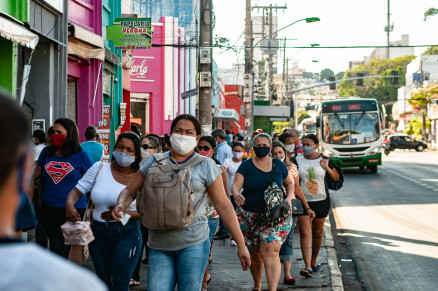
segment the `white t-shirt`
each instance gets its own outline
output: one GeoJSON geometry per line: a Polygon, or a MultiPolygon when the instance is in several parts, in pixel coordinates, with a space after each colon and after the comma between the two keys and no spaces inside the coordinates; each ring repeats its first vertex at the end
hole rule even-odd
{"type": "Polygon", "coordinates": [[[42,151],[45,147],[45,144],[38,144],[40,145],[35,145],[34,148],[34,161],[37,161],[42,151]]]}
{"type": "Polygon", "coordinates": [[[326,172],[321,166],[320,163],[322,156],[316,159],[307,159],[302,155],[298,155],[296,158],[298,164],[298,168],[300,183],[300,185],[305,195],[306,200],[312,202],[325,200],[327,196],[325,186],[325,182],[324,180],[326,172]]]}
{"type": "Polygon", "coordinates": [[[31,290],[34,291],[75,291],[79,290],[84,291],[100,291],[107,290],[106,286],[97,276],[86,269],[72,263],[39,247],[32,243],[10,242],[5,242],[0,244],[0,290],[15,291],[31,290]]]}
{"type": "Polygon", "coordinates": [[[241,165],[242,161],[238,162],[239,163],[234,162],[232,158],[229,158],[224,161],[223,166],[227,168],[227,177],[228,187],[230,195],[232,195],[231,190],[232,185],[234,181],[236,172],[240,165],[241,165]]]}
{"type": "MultiPolygon", "coordinates": [[[[102,162],[96,162],[85,174],[81,179],[76,186],[83,194],[87,193],[91,191],[91,198],[94,204],[95,208],[93,212],[93,219],[102,222],[107,222],[101,218],[101,213],[108,211],[108,206],[116,206],[118,197],[120,193],[126,186],[117,182],[114,178],[111,171],[111,163],[103,163],[103,166],[96,180],[94,187],[93,188],[93,183],[98,170],[102,162]]],[[[135,199],[127,210],[132,211],[136,211],[136,202],[135,199]]]]}

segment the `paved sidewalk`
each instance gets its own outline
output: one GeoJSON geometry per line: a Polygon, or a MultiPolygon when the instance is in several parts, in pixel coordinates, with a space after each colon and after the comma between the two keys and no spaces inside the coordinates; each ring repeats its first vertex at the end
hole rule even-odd
{"type": "MultiPolygon", "coordinates": [[[[304,263],[302,259],[298,233],[294,233],[294,261],[292,267],[292,276],[296,278],[296,284],[291,286],[283,284],[283,271],[282,273],[278,290],[302,290],[306,289],[321,290],[334,290],[339,291],[343,290],[341,274],[339,270],[329,221],[327,220],[325,225],[324,238],[318,260],[322,270],[320,273],[315,273],[311,279],[300,276],[299,271],[304,268],[304,263]]],[[[249,270],[246,272],[242,271],[240,263],[237,257],[237,247],[230,245],[230,239],[224,240],[215,240],[213,246],[213,260],[210,266],[210,272],[212,279],[208,287],[208,291],[231,290],[252,290],[253,282],[251,274],[249,270]]],[[[141,284],[139,287],[131,288],[131,290],[145,290],[146,286],[146,267],[142,265],[141,272],[141,284]]],[[[263,277],[263,291],[268,289],[265,275],[263,277]]]]}

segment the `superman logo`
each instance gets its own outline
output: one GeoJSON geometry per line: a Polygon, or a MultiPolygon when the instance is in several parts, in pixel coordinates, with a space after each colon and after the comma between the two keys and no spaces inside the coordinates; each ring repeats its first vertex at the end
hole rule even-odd
{"type": "Polygon", "coordinates": [[[46,170],[48,174],[52,179],[55,184],[57,184],[69,173],[74,169],[72,165],[70,163],[62,162],[50,161],[52,162],[47,163],[45,167],[46,170]]]}

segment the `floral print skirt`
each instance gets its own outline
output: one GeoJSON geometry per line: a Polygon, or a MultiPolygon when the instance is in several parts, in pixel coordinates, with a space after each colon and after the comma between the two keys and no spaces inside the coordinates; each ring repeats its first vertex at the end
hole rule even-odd
{"type": "Polygon", "coordinates": [[[242,233],[245,239],[246,245],[253,248],[260,247],[260,244],[269,243],[278,244],[282,245],[291,230],[292,224],[292,219],[290,215],[286,220],[275,226],[269,226],[262,223],[260,227],[253,233],[251,231],[254,225],[255,220],[259,213],[255,213],[246,211],[241,207],[237,207],[236,212],[242,233]]]}

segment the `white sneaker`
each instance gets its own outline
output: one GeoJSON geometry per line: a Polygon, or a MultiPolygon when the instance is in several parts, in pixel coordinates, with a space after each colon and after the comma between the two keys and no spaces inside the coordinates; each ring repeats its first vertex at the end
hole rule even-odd
{"type": "Polygon", "coordinates": [[[231,246],[237,246],[236,242],[233,240],[231,240],[230,243],[231,246]]]}

